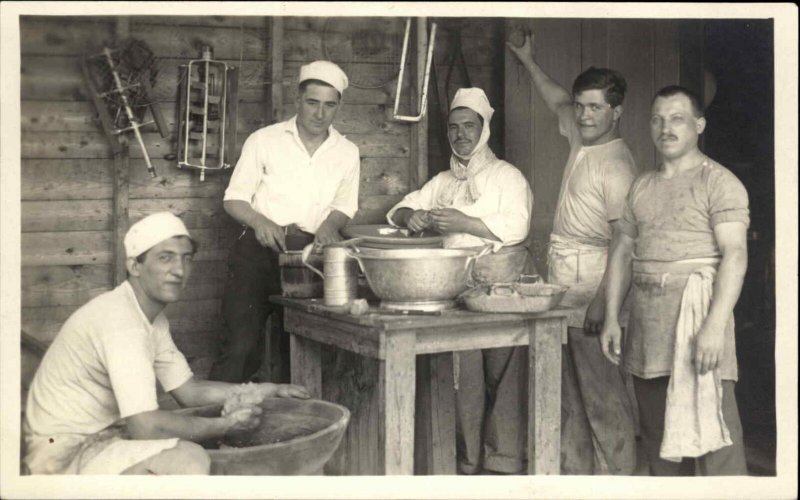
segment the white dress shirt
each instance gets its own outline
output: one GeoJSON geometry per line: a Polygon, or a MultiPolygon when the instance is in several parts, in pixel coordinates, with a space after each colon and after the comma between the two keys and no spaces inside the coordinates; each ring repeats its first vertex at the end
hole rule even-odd
{"type": "Polygon", "coordinates": [[[314,233],[333,210],[337,210],[352,218],[357,211],[360,170],[359,148],[332,127],[329,128],[329,138],[310,156],[299,136],[295,116],[288,120],[262,128],[251,134],[244,144],[241,155],[224,196],[224,200],[238,200],[247,202],[255,210],[280,226],[295,224],[304,231],[314,233]]]}

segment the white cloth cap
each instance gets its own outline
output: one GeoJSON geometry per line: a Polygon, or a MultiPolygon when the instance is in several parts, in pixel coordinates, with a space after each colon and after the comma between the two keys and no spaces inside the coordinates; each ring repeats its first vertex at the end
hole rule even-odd
{"type": "Polygon", "coordinates": [[[125,235],[124,244],[127,258],[136,258],[159,243],[172,237],[179,236],[185,236],[192,239],[182,220],[170,212],[160,212],[148,216],[133,224],[125,235]]]}
{"type": "Polygon", "coordinates": [[[466,155],[459,155],[451,145],[452,154],[464,160],[470,160],[477,153],[487,145],[490,135],[490,121],[495,110],[491,106],[483,90],[475,87],[476,88],[462,88],[457,91],[450,105],[450,112],[456,108],[465,107],[474,111],[480,115],[484,121],[480,137],[478,143],[470,154],[466,155]]]}
{"type": "Polygon", "coordinates": [[[299,79],[298,83],[311,79],[323,81],[331,85],[341,94],[348,86],[349,81],[343,70],[337,65],[329,61],[320,60],[304,65],[300,68],[299,79]]]}

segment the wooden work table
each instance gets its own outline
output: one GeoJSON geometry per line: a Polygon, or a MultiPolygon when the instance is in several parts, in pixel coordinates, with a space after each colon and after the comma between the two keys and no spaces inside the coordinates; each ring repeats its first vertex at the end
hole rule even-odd
{"type": "Polygon", "coordinates": [[[529,345],[528,436],[528,474],[559,474],[560,456],[561,344],[566,341],[566,309],[556,309],[543,313],[490,314],[456,310],[444,311],[441,315],[409,316],[368,314],[359,316],[323,306],[321,299],[297,299],[275,296],[270,299],[284,307],[284,328],[291,336],[291,382],[306,386],[313,397],[335,401],[348,407],[352,414],[348,430],[336,454],[326,468],[326,473],[339,475],[404,474],[455,474],[455,418],[453,380],[453,352],[478,349],[529,345]]]}

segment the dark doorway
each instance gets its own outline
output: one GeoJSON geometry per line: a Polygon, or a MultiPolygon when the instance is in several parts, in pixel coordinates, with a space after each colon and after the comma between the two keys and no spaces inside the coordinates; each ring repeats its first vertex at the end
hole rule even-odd
{"type": "Polygon", "coordinates": [[[741,296],[735,310],[737,354],[739,365],[739,381],[737,385],[737,398],[744,429],[750,472],[754,474],[773,475],[775,471],[776,428],[775,423],[775,250],[774,121],[774,55],[773,20],[706,20],[704,32],[704,59],[707,72],[707,93],[709,84],[716,87],[715,96],[705,112],[708,124],[705,134],[704,147],[706,153],[730,169],[746,186],[750,198],[751,223],[748,233],[749,264],[741,296]]]}

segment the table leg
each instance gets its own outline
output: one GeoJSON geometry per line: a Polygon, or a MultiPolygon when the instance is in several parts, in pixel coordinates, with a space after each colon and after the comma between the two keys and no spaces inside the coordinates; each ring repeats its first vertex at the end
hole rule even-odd
{"type": "Polygon", "coordinates": [[[542,318],[528,321],[529,338],[529,365],[528,470],[529,474],[560,474],[561,397],[561,352],[562,330],[566,328],[564,318],[542,318]]]}
{"type": "Polygon", "coordinates": [[[387,334],[385,347],[386,351],[385,361],[381,361],[380,382],[383,439],[384,443],[385,475],[412,475],[414,467],[413,460],[414,456],[415,380],[416,375],[415,356],[416,332],[406,331],[387,334]]]}
{"type": "Polygon", "coordinates": [[[455,395],[453,375],[453,353],[447,352],[416,357],[417,364],[416,431],[414,469],[416,475],[456,475],[455,424],[455,395]]]}
{"type": "Polygon", "coordinates": [[[312,398],[321,399],[322,393],[321,352],[321,346],[318,342],[293,334],[290,335],[291,379],[291,383],[305,386],[312,398]]]}

